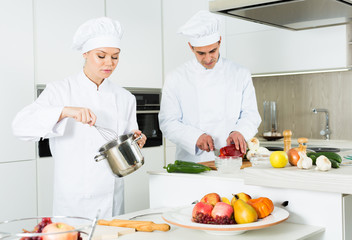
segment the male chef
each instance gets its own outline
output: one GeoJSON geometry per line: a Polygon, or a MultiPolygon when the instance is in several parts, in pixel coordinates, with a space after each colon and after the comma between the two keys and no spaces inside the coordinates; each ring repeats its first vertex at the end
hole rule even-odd
{"type": "Polygon", "coordinates": [[[189,38],[188,46],[196,57],[182,65],[168,75],[163,88],[161,106],[159,117],[160,127],[165,137],[176,144],[176,159],[197,162],[214,160],[214,155],[212,151],[233,143],[242,153],[246,153],[246,142],[256,134],[261,120],[258,112],[255,92],[250,73],[247,69],[221,57],[219,53],[221,38],[219,31],[220,20],[216,15],[206,11],[200,11],[179,29],[179,33],[189,38]]]}

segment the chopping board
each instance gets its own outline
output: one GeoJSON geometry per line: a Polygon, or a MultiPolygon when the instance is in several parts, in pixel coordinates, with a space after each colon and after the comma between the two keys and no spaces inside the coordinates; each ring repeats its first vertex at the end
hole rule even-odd
{"type": "MultiPolygon", "coordinates": [[[[133,228],[129,228],[119,227],[100,225],[96,225],[96,227],[93,235],[92,240],[109,240],[116,239],[120,236],[127,234],[134,233],[135,231],[135,229],[133,228]]],[[[82,234],[81,235],[83,240],[87,240],[88,239],[88,235],[82,234]]]]}
{"type": "MultiPolygon", "coordinates": [[[[215,165],[215,161],[209,161],[205,162],[200,162],[198,163],[209,167],[213,170],[217,170],[216,166],[215,165]]],[[[244,160],[243,158],[242,163],[241,169],[248,167],[251,167],[252,165],[249,160],[245,159],[244,160]]]]}

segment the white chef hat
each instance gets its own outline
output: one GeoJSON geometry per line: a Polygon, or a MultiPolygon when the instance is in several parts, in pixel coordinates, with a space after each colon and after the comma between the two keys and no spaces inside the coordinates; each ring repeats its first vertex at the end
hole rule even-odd
{"type": "Polygon", "coordinates": [[[73,48],[82,52],[85,53],[93,49],[101,47],[110,47],[121,48],[121,40],[123,33],[122,27],[118,21],[111,19],[107,17],[98,18],[89,20],[81,25],[77,30],[74,36],[73,41],[73,48]]]}
{"type": "Polygon", "coordinates": [[[197,47],[206,46],[214,43],[220,41],[220,36],[219,32],[220,22],[219,18],[214,14],[208,11],[202,10],[197,13],[185,24],[179,29],[178,33],[182,34],[186,36],[190,37],[190,45],[197,47]]]}

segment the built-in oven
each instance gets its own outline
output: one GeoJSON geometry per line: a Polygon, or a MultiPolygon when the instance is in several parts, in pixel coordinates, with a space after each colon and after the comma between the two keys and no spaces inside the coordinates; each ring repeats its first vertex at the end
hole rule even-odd
{"type": "MultiPolygon", "coordinates": [[[[139,128],[147,137],[147,141],[144,147],[151,147],[158,146],[162,145],[162,133],[159,127],[158,114],[160,110],[161,89],[126,88],[136,97],[137,107],[137,120],[139,128]]],[[[41,139],[38,143],[38,153],[39,157],[50,157],[51,155],[48,139],[41,139]]],[[[45,84],[38,84],[37,87],[37,98],[45,88],[45,84]]]]}
{"type": "Polygon", "coordinates": [[[160,110],[161,89],[132,88],[126,88],[135,96],[137,105],[137,120],[139,128],[147,137],[147,141],[144,147],[149,147],[158,146],[162,145],[162,133],[159,127],[158,115],[160,110]]]}

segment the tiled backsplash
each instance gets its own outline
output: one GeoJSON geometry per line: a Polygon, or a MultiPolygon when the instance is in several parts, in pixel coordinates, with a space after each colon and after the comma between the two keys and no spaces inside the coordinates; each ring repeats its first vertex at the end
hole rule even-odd
{"type": "MultiPolygon", "coordinates": [[[[352,71],[336,72],[307,74],[280,76],[252,78],[255,87],[258,105],[258,109],[263,120],[263,101],[277,101],[278,130],[282,131],[289,128],[293,133],[293,138],[304,137],[318,139],[323,139],[319,132],[325,128],[325,113],[313,114],[312,108],[324,108],[328,109],[331,134],[329,139],[335,139],[352,140],[352,71]]],[[[258,135],[262,135],[263,131],[263,124],[261,124],[258,131],[258,135]]]]}

